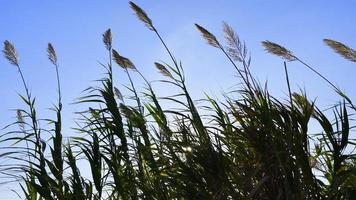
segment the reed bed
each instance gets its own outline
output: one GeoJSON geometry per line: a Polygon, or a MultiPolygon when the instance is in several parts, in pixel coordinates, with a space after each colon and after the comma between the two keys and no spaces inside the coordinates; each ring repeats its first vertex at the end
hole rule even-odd
{"type": "MultiPolygon", "coordinates": [[[[353,114],[356,110],[352,100],[328,79],[285,47],[268,40],[261,42],[267,52],[282,58],[288,87],[289,100],[284,100],[271,96],[267,88],[256,80],[250,70],[250,55],[245,43],[227,23],[222,24],[226,42],[222,42],[203,26],[196,24],[197,30],[208,44],[222,53],[238,75],[239,90],[229,97],[227,94],[222,102],[206,95],[203,105],[198,106],[195,100],[191,97],[184,73],[184,67],[174,56],[157,28],[144,10],[134,3],[129,1],[130,6],[139,19],[158,39],[171,59],[163,63],[153,63],[159,72],[163,75],[162,85],[178,88],[179,92],[173,96],[158,97],[150,81],[146,79],[137,66],[112,45],[113,36],[110,28],[103,33],[103,43],[108,56],[107,64],[103,64],[106,74],[96,86],[88,87],[85,94],[74,103],[87,105],[87,109],[75,114],[80,118],[75,123],[75,131],[80,133],[66,141],[62,137],[62,101],[58,58],[54,47],[50,42],[47,49],[48,59],[54,67],[58,93],[57,102],[53,109],[57,118],[44,120],[51,125],[50,130],[40,126],[41,119],[37,118],[35,97],[30,93],[16,49],[11,42],[5,40],[3,52],[6,58],[18,71],[26,93],[20,96],[25,107],[17,110],[17,121],[9,125],[0,136],[1,143],[11,143],[0,156],[2,160],[12,160],[9,165],[1,164],[2,172],[20,184],[21,191],[16,191],[22,199],[37,200],[42,199],[57,200],[76,199],[81,200],[118,199],[212,199],[216,200],[235,199],[292,199],[356,199],[356,166],[354,150],[356,144],[352,137],[353,129],[353,114]],[[340,102],[333,106],[331,116],[320,108],[302,92],[291,91],[288,72],[287,62],[298,62],[309,69],[317,76],[323,79],[340,98],[340,102]],[[115,87],[113,79],[116,73],[124,73],[129,77],[128,94],[123,94],[115,87]],[[142,78],[146,85],[144,92],[140,92],[132,80],[133,75],[142,78]],[[318,133],[310,133],[309,129],[311,119],[317,121],[322,130],[318,133]],[[90,176],[85,178],[78,162],[84,162],[89,166],[90,176]],[[161,101],[167,101],[172,105],[176,105],[181,109],[165,109],[161,101]],[[42,132],[51,133],[51,138],[44,140],[42,132]]],[[[355,62],[356,51],[344,44],[330,39],[325,39],[325,44],[350,62],[355,62]]]]}

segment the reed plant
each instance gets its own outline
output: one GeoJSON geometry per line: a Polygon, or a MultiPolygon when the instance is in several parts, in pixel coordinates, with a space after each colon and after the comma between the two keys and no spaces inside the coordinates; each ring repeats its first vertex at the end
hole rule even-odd
{"type": "MultiPolygon", "coordinates": [[[[194,25],[209,45],[221,51],[238,75],[239,90],[219,101],[207,95],[200,106],[190,95],[184,72],[184,68],[145,11],[133,2],[128,3],[139,19],[158,39],[169,56],[169,61],[151,64],[164,76],[159,84],[177,88],[179,92],[170,96],[158,97],[153,84],[141,73],[140,68],[113,46],[113,36],[110,28],[103,33],[103,43],[108,56],[107,63],[100,63],[106,73],[97,85],[85,88],[85,94],[76,100],[76,104],[86,105],[87,109],[77,113],[76,134],[65,142],[62,131],[62,96],[60,83],[59,62],[53,45],[49,43],[47,49],[48,59],[54,67],[57,81],[58,102],[53,108],[57,118],[45,120],[51,128],[41,127],[36,112],[36,100],[30,92],[15,48],[9,41],[5,41],[3,52],[6,58],[18,71],[25,90],[25,95],[20,95],[26,108],[17,110],[17,121],[7,127],[0,137],[2,144],[11,143],[0,156],[4,160],[11,159],[10,164],[2,165],[2,173],[9,176],[19,183],[22,191],[16,191],[20,198],[33,200],[46,199],[58,200],[140,199],[257,199],[261,200],[268,199],[356,199],[356,166],[354,150],[356,144],[353,137],[353,113],[356,109],[351,99],[328,79],[289,50],[278,44],[268,41],[261,42],[267,52],[283,58],[289,100],[284,100],[271,95],[266,85],[260,84],[250,70],[251,58],[246,44],[227,23],[222,24],[226,45],[200,24],[194,25]],[[325,81],[342,100],[332,108],[332,114],[317,107],[316,102],[308,98],[306,93],[291,91],[287,62],[299,62],[325,81]],[[115,73],[125,73],[129,81],[126,87],[128,94],[123,94],[115,85],[115,73]],[[321,128],[320,132],[314,134],[309,131],[311,120],[317,121],[321,128]],[[77,162],[82,159],[89,166],[90,176],[84,176],[83,170],[77,162]],[[141,78],[147,86],[143,89],[137,88],[133,76],[141,78]],[[176,106],[180,109],[164,108],[163,101],[176,106]],[[42,132],[50,133],[51,138],[43,138],[42,132]]],[[[337,53],[355,63],[356,51],[344,44],[330,39],[324,39],[325,43],[337,53]]]]}

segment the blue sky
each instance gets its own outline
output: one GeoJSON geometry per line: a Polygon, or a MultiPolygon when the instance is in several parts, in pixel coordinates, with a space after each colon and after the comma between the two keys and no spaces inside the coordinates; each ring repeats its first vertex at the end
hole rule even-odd
{"type": "MultiPolygon", "coordinates": [[[[203,97],[204,92],[217,97],[237,83],[233,68],[219,51],[207,45],[193,26],[195,22],[201,24],[223,41],[222,21],[228,22],[246,43],[252,55],[252,70],[261,82],[267,81],[273,94],[285,98],[286,87],[284,80],[282,59],[265,53],[261,45],[261,41],[270,40],[284,45],[343,89],[352,99],[356,99],[355,82],[354,78],[356,71],[355,65],[333,53],[322,41],[323,38],[331,38],[356,48],[356,11],[356,1],[325,1],[321,0],[311,1],[306,0],[294,1],[235,1],[231,0],[219,1],[208,0],[152,1],[134,1],[146,11],[173,51],[176,57],[183,63],[190,91],[196,99],[203,97]]],[[[100,36],[108,28],[112,28],[114,39],[114,48],[119,50],[124,56],[129,57],[149,80],[161,79],[161,75],[154,69],[153,61],[169,61],[167,55],[156,37],[134,15],[130,9],[127,1],[121,0],[92,1],[78,0],[74,1],[2,0],[0,3],[2,10],[0,14],[0,41],[9,40],[15,45],[20,56],[20,62],[32,92],[37,98],[40,118],[54,115],[47,110],[56,100],[55,70],[48,61],[45,50],[48,42],[52,42],[58,54],[63,90],[65,134],[71,135],[72,120],[76,117],[72,113],[79,110],[72,102],[81,95],[81,91],[103,76],[103,71],[98,62],[106,62],[107,55],[100,36]]],[[[0,58],[0,127],[4,126],[15,119],[13,109],[23,106],[16,92],[23,92],[16,69],[7,62],[4,58],[0,58]]],[[[304,87],[311,98],[317,98],[317,104],[324,108],[339,99],[324,82],[298,63],[288,63],[293,91],[304,87]]],[[[128,82],[119,66],[115,71],[115,84],[119,87],[128,82]]],[[[173,94],[167,85],[156,84],[155,88],[162,94],[173,94]]],[[[10,196],[1,195],[0,199],[14,198],[13,194],[5,193],[10,196]]],[[[3,193],[7,188],[1,187],[0,192],[3,193]]]]}

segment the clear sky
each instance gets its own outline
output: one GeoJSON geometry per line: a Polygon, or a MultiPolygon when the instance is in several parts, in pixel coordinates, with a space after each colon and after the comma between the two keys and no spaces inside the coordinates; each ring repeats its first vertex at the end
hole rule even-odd
{"type": "MultiPolygon", "coordinates": [[[[235,71],[220,52],[206,44],[194,27],[194,23],[201,24],[222,40],[222,21],[228,22],[246,43],[252,55],[252,70],[262,83],[267,80],[273,94],[285,98],[286,85],[284,81],[283,64],[281,59],[265,53],[261,45],[261,41],[270,40],[286,46],[298,56],[313,66],[346,92],[352,99],[356,99],[355,80],[355,64],[341,58],[323,44],[322,39],[329,38],[342,42],[356,49],[356,1],[314,0],[284,1],[280,0],[262,1],[253,0],[249,1],[227,0],[222,1],[204,0],[187,1],[139,0],[134,1],[146,11],[173,51],[176,57],[183,63],[190,91],[196,99],[203,97],[203,92],[218,97],[239,81],[233,76],[235,71]]],[[[48,1],[32,0],[0,0],[0,41],[9,40],[15,45],[20,56],[20,62],[32,92],[37,98],[37,105],[40,117],[54,116],[48,109],[56,100],[56,88],[55,73],[46,56],[46,45],[51,41],[56,49],[59,61],[63,89],[65,135],[71,135],[72,120],[76,117],[71,112],[79,111],[77,107],[71,104],[92,81],[103,76],[103,70],[97,62],[107,62],[107,54],[102,43],[101,34],[108,28],[112,28],[115,48],[125,56],[130,58],[148,79],[157,80],[162,76],[154,69],[153,61],[169,61],[167,55],[156,37],[135,17],[126,0],[109,0],[101,1],[75,0],[48,1]]],[[[0,58],[0,127],[15,120],[15,112],[11,110],[23,106],[16,92],[23,92],[16,69],[7,62],[4,58],[0,58]]],[[[311,98],[317,98],[317,104],[324,108],[339,99],[324,82],[298,63],[289,63],[293,91],[304,87],[311,98]]],[[[127,81],[119,66],[115,71],[116,85],[121,88],[127,81]]],[[[8,191],[12,186],[0,187],[0,199],[15,199],[14,194],[8,191]]],[[[158,84],[154,87],[163,94],[172,94],[170,87],[158,84]]]]}

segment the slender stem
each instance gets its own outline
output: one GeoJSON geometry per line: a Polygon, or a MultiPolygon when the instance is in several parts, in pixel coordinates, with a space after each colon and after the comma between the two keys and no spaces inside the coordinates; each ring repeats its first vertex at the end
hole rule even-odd
{"type": "Polygon", "coordinates": [[[134,93],[135,97],[138,107],[140,114],[144,115],[143,114],[143,112],[142,108],[141,103],[136,90],[131,77],[127,69],[125,69],[125,70],[130,82],[130,84],[134,93]]]}
{"type": "Polygon", "coordinates": [[[164,46],[169,55],[174,63],[175,67],[176,65],[177,70],[179,70],[178,65],[176,61],[176,60],[171,52],[165,43],[163,39],[155,28],[153,26],[153,30],[156,34],[164,46]]]}
{"type": "MultiPolygon", "coordinates": [[[[112,61],[112,49],[111,46],[108,50],[109,56],[109,78],[110,84],[109,86],[111,91],[109,92],[112,92],[114,94],[113,78],[112,61]]],[[[109,134],[109,135],[108,139],[109,137],[110,148],[113,150],[114,149],[116,145],[115,141],[114,136],[113,134],[109,134]]]]}
{"type": "Polygon", "coordinates": [[[237,71],[242,78],[243,78],[245,82],[246,84],[246,82],[243,75],[241,71],[237,66],[230,56],[229,56],[222,46],[219,46],[219,47],[231,63],[237,71]]]}
{"type": "Polygon", "coordinates": [[[257,85],[256,85],[254,77],[253,77],[249,68],[249,66],[246,62],[246,58],[245,57],[240,50],[240,56],[242,59],[242,61],[244,69],[246,75],[246,79],[249,84],[250,84],[250,80],[251,80],[252,83],[254,88],[257,88],[257,85]],[[249,80],[248,76],[249,77],[252,79],[249,80]]]}
{"type": "Polygon", "coordinates": [[[168,53],[175,66],[178,73],[175,73],[179,76],[181,84],[182,84],[182,89],[185,91],[187,91],[187,89],[185,85],[185,79],[183,74],[180,69],[180,67],[179,67],[177,62],[170,50],[166,44],[163,39],[155,28],[153,26],[153,29],[156,34],[160,40],[164,47],[168,53]]]}
{"type": "Polygon", "coordinates": [[[244,69],[246,80],[248,84],[249,82],[249,76],[250,72],[244,59],[243,58],[242,62],[244,69]]]}
{"type": "Polygon", "coordinates": [[[315,73],[320,77],[326,81],[329,85],[333,87],[334,90],[338,91],[339,89],[330,81],[324,76],[317,71],[312,67],[301,60],[299,58],[295,57],[297,61],[298,61],[304,65],[315,73]]]}
{"type": "Polygon", "coordinates": [[[36,147],[37,147],[39,152],[41,152],[41,148],[40,137],[39,133],[37,130],[37,124],[35,112],[35,109],[31,101],[31,96],[28,88],[22,71],[19,65],[17,65],[18,70],[21,77],[21,79],[23,83],[27,97],[28,104],[30,109],[31,118],[32,122],[32,129],[33,129],[36,141],[36,147]]]}
{"type": "MultiPolygon", "coordinates": [[[[26,93],[28,101],[30,102],[30,96],[28,88],[26,83],[21,69],[20,66],[17,65],[18,70],[21,77],[21,79],[23,83],[26,93]]],[[[29,145],[27,139],[26,140],[26,145],[28,157],[28,161],[31,162],[29,150],[29,145]]],[[[23,131],[26,138],[26,133],[24,129],[23,131]]],[[[31,107],[30,108],[31,110],[31,107]]]]}
{"type": "Polygon", "coordinates": [[[32,99],[31,98],[28,88],[26,82],[24,78],[24,76],[20,67],[18,66],[17,65],[19,73],[21,77],[21,79],[23,83],[27,97],[28,100],[32,99]]]}
{"type": "Polygon", "coordinates": [[[286,80],[287,83],[289,96],[292,110],[293,110],[293,106],[292,95],[290,85],[289,77],[288,73],[287,66],[286,62],[284,60],[284,68],[285,72],[286,80]]]}
{"type": "Polygon", "coordinates": [[[148,81],[138,69],[136,69],[137,74],[138,73],[148,86],[149,87],[151,88],[151,85],[148,81]]]}
{"type": "MultiPolygon", "coordinates": [[[[109,73],[111,74],[109,74],[111,82],[113,85],[113,75],[112,72],[113,74],[112,67],[112,55],[111,50],[112,52],[111,48],[107,51],[109,51],[109,73]]],[[[110,86],[113,88],[112,85],[110,86]]]]}
{"type": "MultiPolygon", "coordinates": [[[[197,114],[198,112],[195,107],[192,99],[189,94],[185,84],[184,77],[184,76],[180,69],[176,60],[166,44],[156,29],[153,26],[153,30],[156,34],[165,48],[172,60],[173,61],[178,73],[177,73],[180,79],[181,85],[182,83],[182,88],[187,100],[188,106],[193,116],[193,119],[196,119],[201,127],[205,127],[204,126],[198,114],[197,114]]],[[[206,139],[210,144],[210,141],[205,130],[201,130],[204,132],[204,137],[207,137],[203,139],[206,139]]],[[[212,145],[209,145],[209,149],[211,146],[212,145]]]]}
{"type": "Polygon", "coordinates": [[[59,73],[59,65],[57,63],[55,64],[56,70],[57,83],[58,91],[58,106],[59,112],[62,108],[62,104],[61,102],[62,100],[61,101],[62,98],[60,82],[59,73]]]}
{"type": "Polygon", "coordinates": [[[335,91],[337,93],[345,99],[347,100],[350,105],[352,109],[356,110],[356,107],[348,97],[343,94],[340,94],[341,91],[330,81],[324,76],[317,71],[309,65],[304,62],[298,58],[296,56],[295,59],[304,65],[315,73],[320,77],[326,81],[335,91]]]}
{"type": "Polygon", "coordinates": [[[182,83],[184,82],[184,78],[179,67],[177,62],[170,50],[166,44],[163,39],[155,28],[153,26],[153,30],[156,34],[161,42],[168,53],[175,66],[178,73],[177,73],[180,78],[182,83]]]}
{"type": "MultiPolygon", "coordinates": [[[[221,49],[224,54],[228,59],[237,71],[238,72],[240,76],[243,80],[247,87],[250,91],[251,93],[251,88],[248,80],[246,80],[246,79],[239,68],[237,66],[230,56],[228,54],[220,44],[219,47],[221,49]]],[[[244,68],[246,68],[245,66],[244,64],[244,68]]],[[[246,71],[245,73],[247,73],[246,71]]],[[[247,78],[247,75],[246,76],[247,78]]]]}

